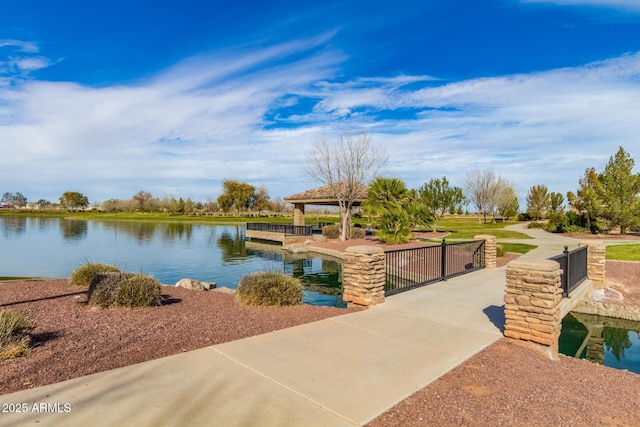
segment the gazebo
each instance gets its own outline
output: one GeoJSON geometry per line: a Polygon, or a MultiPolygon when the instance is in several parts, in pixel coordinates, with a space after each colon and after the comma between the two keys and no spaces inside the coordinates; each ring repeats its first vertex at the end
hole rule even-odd
{"type": "MultiPolygon", "coordinates": [[[[284,203],[290,203],[294,205],[294,226],[305,226],[305,205],[335,206],[339,206],[339,199],[335,194],[344,194],[348,189],[344,187],[344,182],[331,185],[327,185],[292,195],[284,198],[284,203]]],[[[363,201],[367,198],[368,190],[368,186],[363,184],[356,184],[352,194],[353,198],[352,206],[356,207],[361,205],[363,201]]]]}

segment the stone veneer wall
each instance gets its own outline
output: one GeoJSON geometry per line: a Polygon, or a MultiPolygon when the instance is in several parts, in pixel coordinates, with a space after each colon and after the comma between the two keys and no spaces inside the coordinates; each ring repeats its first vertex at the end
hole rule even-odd
{"type": "Polygon", "coordinates": [[[551,358],[558,358],[558,341],[561,329],[561,322],[560,303],[562,299],[561,278],[561,270],[557,262],[548,260],[536,261],[528,261],[514,260],[508,264],[506,270],[505,309],[505,321],[504,336],[512,338],[527,341],[540,345],[551,358]]]}
{"type": "Polygon", "coordinates": [[[346,248],[343,265],[343,300],[348,303],[367,306],[383,303],[385,299],[384,289],[385,279],[385,255],[382,249],[374,246],[361,245],[346,248]]]}
{"type": "Polygon", "coordinates": [[[604,287],[606,268],[606,247],[604,244],[591,242],[580,242],[581,246],[588,245],[587,275],[588,279],[592,281],[593,288],[600,289],[604,287]]]}
{"type": "Polygon", "coordinates": [[[497,248],[496,237],[492,235],[478,235],[473,237],[476,240],[485,240],[485,268],[490,269],[496,268],[497,248]]]}

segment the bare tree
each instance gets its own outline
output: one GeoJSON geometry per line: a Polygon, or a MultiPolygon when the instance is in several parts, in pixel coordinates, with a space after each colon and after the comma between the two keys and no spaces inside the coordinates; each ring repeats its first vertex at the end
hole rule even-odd
{"type": "Polygon", "coordinates": [[[354,202],[360,198],[366,198],[366,194],[362,195],[362,188],[381,172],[388,158],[385,152],[374,145],[371,137],[366,132],[355,135],[347,134],[339,137],[334,141],[330,141],[325,138],[316,140],[307,157],[307,163],[303,171],[310,180],[321,183],[328,186],[332,197],[336,199],[340,208],[341,230],[341,240],[349,239],[351,226],[351,215],[354,202]]]}
{"type": "Polygon", "coordinates": [[[519,203],[518,196],[512,184],[501,176],[496,183],[496,190],[495,194],[496,202],[496,207],[503,221],[517,214],[519,209],[519,203]]]}
{"type": "Polygon", "coordinates": [[[496,198],[495,196],[498,185],[497,184],[498,180],[494,171],[490,169],[474,170],[467,172],[466,176],[463,182],[467,199],[476,207],[478,216],[478,222],[481,222],[481,214],[485,215],[486,222],[486,212],[494,212],[496,205],[496,198]]]}
{"type": "Polygon", "coordinates": [[[132,198],[136,205],[139,210],[143,212],[152,210],[150,206],[151,202],[153,199],[152,193],[141,190],[132,197],[132,198]]]}

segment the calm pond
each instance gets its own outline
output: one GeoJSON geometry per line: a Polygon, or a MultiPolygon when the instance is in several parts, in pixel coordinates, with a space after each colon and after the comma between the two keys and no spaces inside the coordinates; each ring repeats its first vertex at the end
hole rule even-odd
{"type": "Polygon", "coordinates": [[[281,271],[301,279],[305,287],[303,300],[306,304],[346,307],[341,297],[341,262],[334,258],[311,254],[301,255],[289,255],[278,246],[245,241],[245,225],[216,225],[85,220],[29,217],[0,217],[0,276],[16,276],[66,278],[79,266],[87,262],[99,262],[117,265],[121,270],[149,274],[165,284],[175,284],[179,279],[187,277],[203,281],[215,281],[218,285],[235,289],[241,277],[248,273],[262,271],[281,271]]]}
{"type": "Polygon", "coordinates": [[[570,313],[563,319],[562,328],[559,344],[559,352],[572,357],[584,358],[596,363],[619,369],[623,369],[640,374],[640,322],[576,313],[570,313]]]}

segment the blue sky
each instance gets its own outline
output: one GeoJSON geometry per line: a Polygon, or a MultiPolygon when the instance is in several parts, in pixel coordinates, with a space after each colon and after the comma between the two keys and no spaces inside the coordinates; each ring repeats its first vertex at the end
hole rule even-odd
{"type": "Polygon", "coordinates": [[[417,187],[432,178],[445,176],[459,186],[468,170],[489,168],[513,183],[523,199],[531,185],[546,184],[552,192],[574,191],[587,166],[601,170],[620,145],[640,163],[640,3],[636,0],[485,0],[314,2],[122,1],[0,1],[0,192],[22,192],[31,202],[43,198],[55,201],[65,191],[81,191],[93,202],[115,198],[126,199],[143,189],[158,197],[171,195],[205,201],[220,195],[222,179],[231,178],[266,187],[272,196],[287,196],[315,185],[300,177],[305,157],[315,139],[366,131],[389,156],[386,175],[402,178],[409,187],[417,187]]]}

